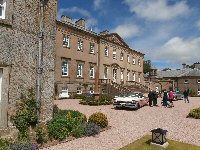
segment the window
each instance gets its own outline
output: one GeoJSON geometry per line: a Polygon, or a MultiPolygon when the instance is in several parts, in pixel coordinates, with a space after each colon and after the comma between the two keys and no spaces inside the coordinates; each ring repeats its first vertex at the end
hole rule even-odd
{"type": "Polygon", "coordinates": [[[113,81],[116,82],[117,78],[117,69],[113,69],[113,81]]]}
{"type": "Polygon", "coordinates": [[[66,61],[63,61],[62,66],[62,76],[68,76],[68,61],[64,60],[66,61]]]}
{"type": "Polygon", "coordinates": [[[6,1],[4,0],[0,0],[0,19],[5,19],[5,15],[6,1]]]}
{"type": "Polygon", "coordinates": [[[94,43],[90,43],[90,53],[94,53],[95,51],[95,44],[94,43]]]}
{"type": "Polygon", "coordinates": [[[95,74],[94,71],[94,64],[90,64],[90,78],[94,79],[95,74]]]}
{"type": "Polygon", "coordinates": [[[83,50],[83,41],[82,40],[78,40],[78,50],[81,51],[83,50]]]}
{"type": "Polygon", "coordinates": [[[141,82],[140,73],[138,75],[138,82],[140,83],[141,82]]]}
{"type": "Polygon", "coordinates": [[[141,66],[141,62],[139,58],[138,63],[138,65],[141,66]]]}
{"type": "Polygon", "coordinates": [[[197,95],[200,95],[200,89],[197,90],[197,95]]]}
{"type": "Polygon", "coordinates": [[[127,71],[127,81],[130,81],[130,71],[127,71]]]}
{"type": "Polygon", "coordinates": [[[187,79],[183,81],[185,82],[183,83],[189,83],[188,79],[187,79]]]}
{"type": "Polygon", "coordinates": [[[130,60],[129,55],[127,55],[127,61],[129,64],[130,60]]]}
{"type": "Polygon", "coordinates": [[[133,56],[132,64],[135,65],[136,63],[136,61],[134,57],[133,56]]]}
{"type": "Polygon", "coordinates": [[[113,59],[117,59],[116,54],[116,49],[114,49],[113,52],[113,59]]]}
{"type": "Polygon", "coordinates": [[[133,81],[135,81],[135,72],[133,72],[133,81]]]}
{"type": "Polygon", "coordinates": [[[106,57],[107,55],[108,57],[108,48],[106,46],[104,52],[106,57]]]}
{"type": "Polygon", "coordinates": [[[83,75],[83,64],[78,64],[77,67],[77,77],[82,77],[83,75]]]}
{"type": "Polygon", "coordinates": [[[124,70],[121,70],[121,75],[120,78],[122,82],[124,78],[124,70]]]}
{"type": "Polygon", "coordinates": [[[94,90],[93,87],[90,87],[90,94],[94,94],[94,90]]]}
{"type": "Polygon", "coordinates": [[[77,94],[82,94],[82,91],[80,87],[78,87],[77,90],[77,94]]]}
{"type": "Polygon", "coordinates": [[[107,79],[108,77],[108,68],[109,67],[105,66],[104,71],[104,79],[107,79]]]}
{"type": "Polygon", "coordinates": [[[65,35],[64,34],[63,41],[63,47],[70,47],[69,42],[70,42],[70,38],[68,34],[67,36],[65,35]]]}
{"type": "Polygon", "coordinates": [[[199,80],[198,78],[197,83],[200,83],[200,79],[199,80]]]}
{"type": "Polygon", "coordinates": [[[121,53],[120,56],[120,60],[123,60],[124,58],[124,53],[121,53]]]}

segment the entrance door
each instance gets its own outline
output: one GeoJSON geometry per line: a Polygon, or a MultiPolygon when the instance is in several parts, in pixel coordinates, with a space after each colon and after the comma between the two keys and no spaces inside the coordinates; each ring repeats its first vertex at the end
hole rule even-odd
{"type": "Polygon", "coordinates": [[[2,79],[3,73],[3,69],[0,69],[0,101],[1,103],[2,91],[2,79]]]}

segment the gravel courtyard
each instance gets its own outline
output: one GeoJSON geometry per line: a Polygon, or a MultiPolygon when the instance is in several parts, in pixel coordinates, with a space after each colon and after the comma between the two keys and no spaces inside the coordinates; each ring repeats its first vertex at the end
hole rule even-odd
{"type": "Polygon", "coordinates": [[[165,108],[160,105],[160,99],[158,103],[160,107],[153,107],[145,106],[140,109],[135,111],[125,110],[115,110],[112,105],[106,106],[92,106],[80,105],[78,100],[59,100],[55,101],[59,108],[64,109],[68,109],[77,110],[85,114],[89,117],[92,113],[97,112],[101,112],[107,115],[111,129],[105,131],[94,137],[87,137],[81,138],[65,143],[59,144],[45,149],[54,150],[117,150],[122,147],[134,141],[147,134],[151,134],[150,130],[159,127],[168,130],[167,137],[168,138],[193,144],[200,146],[200,120],[186,118],[187,115],[192,108],[200,107],[200,98],[189,98],[191,103],[186,103],[182,100],[176,101],[174,102],[175,108],[165,108]]]}

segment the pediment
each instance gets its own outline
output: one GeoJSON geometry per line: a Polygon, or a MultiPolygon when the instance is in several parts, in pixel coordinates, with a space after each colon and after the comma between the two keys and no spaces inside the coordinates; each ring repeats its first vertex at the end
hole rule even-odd
{"type": "Polygon", "coordinates": [[[110,34],[104,35],[103,37],[110,41],[125,47],[129,47],[117,33],[112,33],[110,34]]]}

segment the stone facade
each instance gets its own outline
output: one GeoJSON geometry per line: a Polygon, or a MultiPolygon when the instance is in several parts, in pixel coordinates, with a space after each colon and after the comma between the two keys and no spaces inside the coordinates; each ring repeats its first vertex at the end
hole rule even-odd
{"type": "MultiPolygon", "coordinates": [[[[3,75],[1,89],[2,87],[0,106],[1,113],[0,120],[5,120],[0,122],[0,127],[6,127],[11,125],[9,120],[8,125],[6,120],[10,118],[10,116],[15,109],[17,99],[18,101],[22,93],[25,93],[30,87],[36,89],[37,77],[37,58],[39,46],[38,45],[39,37],[38,39],[39,29],[39,20],[40,0],[20,0],[16,1],[10,0],[6,0],[6,19],[0,19],[0,46],[0,67],[3,71],[3,75]]],[[[42,108],[41,118],[42,122],[51,118],[52,114],[54,91],[54,71],[55,49],[56,20],[57,8],[57,0],[52,0],[50,1],[45,1],[44,12],[44,23],[43,56],[43,67],[42,90],[42,108]]]]}
{"type": "Polygon", "coordinates": [[[56,48],[56,65],[55,70],[56,72],[55,77],[56,93],[59,94],[63,89],[67,89],[69,93],[76,93],[80,90],[83,92],[89,92],[93,93],[95,90],[95,79],[99,81],[96,82],[110,82],[112,81],[118,84],[128,85],[129,81],[132,82],[136,82],[142,84],[144,83],[143,72],[143,66],[144,54],[134,50],[129,47],[118,34],[114,33],[110,33],[107,31],[101,32],[100,34],[90,31],[85,28],[85,24],[84,19],[80,19],[74,23],[70,18],[66,16],[62,16],[61,21],[57,21],[56,48]],[[79,64],[82,64],[82,76],[77,75],[79,64]],[[123,71],[123,76],[122,78],[121,71],[123,71]],[[107,73],[104,72],[107,67],[107,73]],[[123,60],[121,54],[123,52],[123,60]],[[129,71],[129,79],[127,75],[129,71]],[[129,63],[128,60],[128,55],[129,57],[129,63]],[[80,45],[80,47],[77,46],[80,45]]]}

